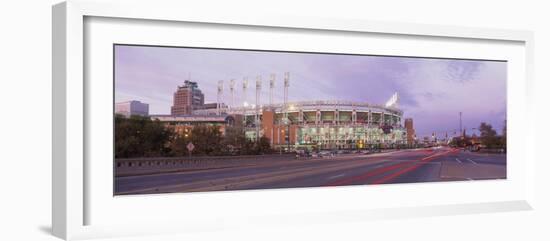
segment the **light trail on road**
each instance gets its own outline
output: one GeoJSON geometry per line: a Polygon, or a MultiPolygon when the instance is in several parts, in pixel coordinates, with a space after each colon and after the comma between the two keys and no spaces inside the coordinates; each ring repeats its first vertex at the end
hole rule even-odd
{"type": "Polygon", "coordinates": [[[490,179],[501,179],[506,178],[506,155],[499,154],[483,155],[462,152],[457,149],[447,148],[401,150],[391,152],[366,155],[362,154],[346,154],[328,158],[319,158],[301,159],[273,162],[264,162],[253,165],[239,166],[235,167],[153,174],[149,175],[115,177],[115,195],[214,191],[306,187],[338,186],[353,185],[428,182],[490,179]],[[461,158],[470,162],[460,161],[461,158]]]}

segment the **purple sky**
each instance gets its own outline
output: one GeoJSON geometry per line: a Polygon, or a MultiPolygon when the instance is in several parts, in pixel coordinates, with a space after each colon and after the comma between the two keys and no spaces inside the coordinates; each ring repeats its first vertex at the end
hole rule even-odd
{"type": "Polygon", "coordinates": [[[274,72],[277,76],[274,98],[276,102],[283,102],[283,72],[290,72],[289,100],[348,100],[384,104],[395,91],[400,94],[400,107],[404,112],[404,118],[412,117],[418,137],[430,134],[435,131],[442,137],[447,130],[451,136],[453,131],[459,128],[459,112],[463,112],[463,125],[470,132],[472,127],[478,127],[480,122],[489,122],[500,134],[506,115],[506,62],[393,57],[293,53],[156,47],[132,46],[117,45],[115,49],[115,102],[138,100],[150,104],[150,114],[169,114],[174,90],[190,76],[192,81],[196,81],[205,95],[206,102],[216,102],[217,82],[223,79],[224,85],[225,102],[230,103],[229,86],[229,79],[235,79],[235,94],[237,103],[241,103],[244,99],[242,92],[242,79],[247,76],[249,80],[248,103],[254,102],[256,76],[261,75],[263,83],[261,96],[263,104],[269,102],[269,75],[274,72]]]}

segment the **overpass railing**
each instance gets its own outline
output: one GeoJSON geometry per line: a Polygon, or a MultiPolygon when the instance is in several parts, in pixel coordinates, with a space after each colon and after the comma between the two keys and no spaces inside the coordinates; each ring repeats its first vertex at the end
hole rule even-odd
{"type": "Polygon", "coordinates": [[[169,157],[139,158],[116,158],[114,164],[115,176],[129,176],[153,174],[160,173],[177,172],[197,170],[235,167],[242,166],[250,166],[264,163],[286,161],[294,160],[295,154],[270,154],[268,155],[229,156],[215,156],[169,157]]]}

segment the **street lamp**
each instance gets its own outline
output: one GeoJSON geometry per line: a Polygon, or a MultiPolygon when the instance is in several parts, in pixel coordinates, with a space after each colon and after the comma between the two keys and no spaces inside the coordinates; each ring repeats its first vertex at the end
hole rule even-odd
{"type": "MultiPolygon", "coordinates": [[[[284,139],[285,137],[285,130],[283,129],[281,129],[281,134],[283,137],[284,139]]],[[[282,146],[280,142],[279,144],[280,154],[282,154],[282,146]]]]}
{"type": "Polygon", "coordinates": [[[286,132],[287,137],[285,137],[287,142],[287,150],[290,151],[290,126],[291,125],[287,124],[287,134],[286,132]]]}

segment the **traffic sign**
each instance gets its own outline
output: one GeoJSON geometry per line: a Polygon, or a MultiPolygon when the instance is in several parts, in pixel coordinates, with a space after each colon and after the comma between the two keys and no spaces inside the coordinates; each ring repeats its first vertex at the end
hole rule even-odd
{"type": "Polygon", "coordinates": [[[191,152],[192,152],[195,147],[193,143],[191,142],[189,142],[186,147],[187,147],[188,151],[191,152]]]}

